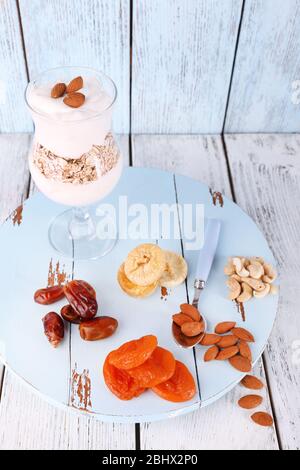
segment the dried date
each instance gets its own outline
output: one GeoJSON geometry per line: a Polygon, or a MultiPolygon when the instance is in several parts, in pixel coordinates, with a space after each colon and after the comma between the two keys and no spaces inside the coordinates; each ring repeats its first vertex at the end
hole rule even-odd
{"type": "Polygon", "coordinates": [[[64,305],[66,306],[62,307],[60,314],[64,320],[70,323],[77,324],[78,324],[81,322],[81,318],[74,309],[71,305],[64,305]]]}
{"type": "Polygon", "coordinates": [[[73,280],[66,284],[64,288],[64,292],[67,299],[75,311],[81,318],[86,319],[91,319],[96,315],[98,310],[98,306],[97,301],[94,294],[95,292],[93,288],[89,284],[84,281],[73,280]]]}
{"type": "Polygon", "coordinates": [[[80,335],[83,340],[90,341],[94,341],[104,339],[112,335],[116,330],[118,326],[118,321],[112,317],[106,316],[102,316],[94,319],[86,320],[81,322],[79,327],[80,335]]]}
{"type": "Polygon", "coordinates": [[[52,346],[56,348],[64,338],[64,326],[63,321],[59,315],[57,313],[53,312],[49,312],[42,320],[44,327],[44,332],[49,341],[52,346]]]}
{"type": "Polygon", "coordinates": [[[35,302],[36,302],[43,305],[48,305],[60,300],[64,297],[64,287],[62,286],[57,286],[59,285],[40,289],[35,292],[34,297],[35,302]]]}

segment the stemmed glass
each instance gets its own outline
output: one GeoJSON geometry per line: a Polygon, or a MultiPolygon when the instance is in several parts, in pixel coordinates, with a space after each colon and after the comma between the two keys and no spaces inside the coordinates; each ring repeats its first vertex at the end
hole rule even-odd
{"type": "Polygon", "coordinates": [[[111,239],[97,230],[98,217],[95,210],[87,207],[101,200],[114,189],[122,173],[122,156],[112,131],[112,113],[118,90],[111,78],[99,71],[85,67],[59,67],[44,72],[28,84],[25,94],[25,99],[31,113],[35,126],[33,143],[29,156],[29,165],[32,177],[39,190],[52,200],[71,207],[60,214],[51,222],[49,229],[49,242],[60,254],[73,259],[95,259],[103,256],[113,249],[117,239],[116,233],[111,239]],[[85,102],[80,108],[69,108],[63,103],[63,98],[55,99],[50,97],[51,87],[57,83],[67,83],[77,76],[83,77],[83,89],[78,91],[86,95],[85,102]]]}

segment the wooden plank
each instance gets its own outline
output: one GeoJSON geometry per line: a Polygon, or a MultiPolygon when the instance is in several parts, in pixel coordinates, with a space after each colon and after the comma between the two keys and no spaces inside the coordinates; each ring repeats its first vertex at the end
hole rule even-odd
{"type": "Polygon", "coordinates": [[[300,293],[298,278],[300,267],[299,243],[300,235],[299,223],[300,201],[299,193],[300,179],[300,165],[299,161],[300,145],[300,135],[265,135],[259,136],[246,135],[242,136],[226,136],[226,142],[237,201],[260,226],[267,239],[277,261],[280,274],[280,300],[277,320],[265,355],[269,381],[271,387],[280,439],[284,449],[300,449],[300,415],[299,392],[300,385],[299,364],[299,351],[300,323],[298,313],[298,301],[300,293]]]}
{"type": "MultiPolygon", "coordinates": [[[[235,404],[245,391],[237,386],[233,391],[209,407],[198,411],[190,415],[160,422],[141,425],[141,449],[148,449],[277,449],[278,445],[274,428],[266,429],[258,429],[249,419],[249,413],[242,412],[235,404]],[[240,429],[244,430],[241,436],[240,429]]],[[[231,197],[225,157],[223,151],[221,136],[134,136],[133,141],[133,165],[156,166],[173,172],[177,171],[201,180],[213,189],[231,197]]],[[[264,408],[271,412],[268,390],[265,390],[265,397],[264,408]]],[[[255,368],[255,373],[260,375],[266,381],[261,363],[255,368]]]]}
{"type": "Polygon", "coordinates": [[[125,425],[106,424],[98,422],[94,419],[65,411],[47,403],[44,399],[32,392],[11,373],[6,373],[0,411],[0,449],[13,449],[70,450],[125,449],[134,449],[134,424],[130,429],[125,425]]]}
{"type": "Polygon", "coordinates": [[[132,112],[132,133],[170,134],[205,133],[219,133],[222,129],[240,16],[242,0],[228,0],[224,2],[213,0],[197,1],[199,0],[166,0],[162,2],[158,0],[141,0],[133,2],[132,112]]]}
{"type": "MultiPolygon", "coordinates": [[[[90,418],[71,413],[49,404],[42,398],[31,390],[11,372],[6,371],[0,408],[0,449],[131,449],[135,448],[135,434],[134,425],[128,426],[102,423],[90,418]]],[[[21,149],[26,157],[30,141],[30,136],[0,136],[0,168],[10,171],[11,177],[4,176],[3,170],[0,174],[0,193],[3,197],[3,201],[9,201],[9,198],[14,197],[11,206],[15,207],[19,201],[18,197],[21,185],[21,178],[17,177],[21,169],[19,154],[21,149]],[[16,158],[10,158],[11,165],[7,165],[4,159],[8,155],[16,155],[16,158]],[[11,190],[11,180],[16,184],[15,192],[11,190]]],[[[117,136],[126,166],[129,161],[129,153],[128,136],[117,136]]],[[[31,184],[31,194],[37,189],[31,184]]]]}
{"type": "Polygon", "coordinates": [[[32,127],[31,121],[28,113],[25,107],[24,96],[24,92],[27,82],[26,69],[24,57],[20,27],[17,8],[17,2],[9,0],[2,0],[0,6],[0,61],[1,65],[0,70],[0,132],[23,132],[30,131],[32,127]]]}
{"type": "MultiPolygon", "coordinates": [[[[29,142],[29,137],[27,134],[15,135],[6,134],[4,135],[0,135],[0,197],[1,201],[0,222],[1,223],[5,220],[16,207],[19,206],[26,197],[29,183],[29,174],[27,164],[27,153],[29,142]]],[[[0,362],[0,390],[2,383],[4,368],[0,362]]]]}
{"type": "Polygon", "coordinates": [[[300,25],[299,21],[300,9],[300,0],[288,0],[284,2],[284,8],[281,0],[265,0],[263,1],[246,1],[239,44],[237,54],[225,130],[227,132],[296,132],[300,131],[299,116],[299,98],[300,60],[299,54],[300,42],[300,25]],[[298,90],[292,88],[298,86],[298,90]]]}
{"type": "Polygon", "coordinates": [[[100,0],[79,0],[71,2],[67,0],[52,0],[45,2],[20,0],[20,5],[30,78],[49,68],[65,65],[76,65],[87,66],[102,70],[113,78],[118,88],[118,95],[114,123],[114,131],[125,134],[129,129],[129,0],[100,0]]]}

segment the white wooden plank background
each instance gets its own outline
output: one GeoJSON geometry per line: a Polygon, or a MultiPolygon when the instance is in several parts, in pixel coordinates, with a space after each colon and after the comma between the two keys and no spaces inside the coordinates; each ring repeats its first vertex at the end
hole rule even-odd
{"type": "Polygon", "coordinates": [[[244,136],[226,136],[226,142],[237,202],[256,222],[261,228],[273,251],[279,267],[281,292],[278,316],[268,347],[265,354],[267,370],[270,382],[281,443],[284,449],[300,449],[300,403],[299,399],[300,381],[300,341],[299,301],[300,293],[299,279],[300,267],[300,199],[299,195],[300,179],[300,135],[264,135],[260,136],[246,135],[244,136]]]}
{"type": "Polygon", "coordinates": [[[49,68],[64,65],[77,65],[88,66],[105,71],[116,83],[118,90],[118,99],[115,112],[114,127],[115,132],[124,133],[129,132],[129,4],[129,0],[71,0],[52,0],[48,1],[32,0],[20,0],[20,6],[28,66],[30,78],[49,68]]]}
{"type": "Polygon", "coordinates": [[[218,133],[222,131],[225,110],[242,2],[238,0],[229,0],[225,1],[213,0],[202,1],[194,0],[163,0],[151,0],[133,1],[132,96],[132,133],[163,133],[167,134],[186,133],[218,133]]]}
{"type": "Polygon", "coordinates": [[[300,45],[300,0],[247,0],[243,11],[243,0],[187,0],[183,2],[179,0],[85,0],[17,0],[1,0],[0,8],[0,132],[32,131],[32,124],[24,106],[23,93],[27,82],[26,63],[31,77],[49,67],[67,64],[81,64],[103,69],[115,79],[119,93],[115,123],[115,132],[128,132],[131,126],[134,133],[212,133],[221,131],[226,113],[225,132],[299,132],[300,84],[300,61],[298,52],[300,45]],[[237,35],[242,11],[241,32],[237,35]],[[234,64],[233,79],[230,89],[230,78],[234,64]],[[226,107],[229,90],[228,113],[226,107]]]}
{"type": "MultiPolygon", "coordinates": [[[[141,425],[141,449],[148,449],[278,449],[278,444],[275,429],[258,429],[249,419],[249,413],[242,412],[237,406],[237,401],[246,391],[238,387],[223,398],[206,409],[200,410],[190,415],[171,420],[141,425]],[[236,430],[243,430],[245,438],[241,439],[240,431],[236,430]]],[[[231,193],[221,136],[134,136],[133,141],[133,166],[139,166],[158,167],[162,169],[187,175],[206,183],[215,191],[219,191],[231,198],[231,193]]],[[[262,364],[254,370],[266,381],[262,364]]],[[[265,389],[266,400],[264,404],[271,413],[268,393],[265,389]]]]}
{"type": "Polygon", "coordinates": [[[227,117],[226,121],[225,132],[299,132],[300,94],[300,0],[257,0],[255,1],[246,1],[234,72],[227,117]],[[298,80],[298,93],[292,89],[293,82],[298,80]],[[291,100],[295,93],[295,103],[291,100]]]}
{"type": "Polygon", "coordinates": [[[24,104],[24,91],[27,81],[25,61],[21,38],[17,7],[16,1],[8,0],[1,0],[0,7],[0,132],[32,131],[32,123],[24,104]]]}

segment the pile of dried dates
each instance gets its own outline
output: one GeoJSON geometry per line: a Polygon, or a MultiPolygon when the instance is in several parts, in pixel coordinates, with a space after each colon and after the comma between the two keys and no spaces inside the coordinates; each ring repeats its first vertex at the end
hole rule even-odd
{"type": "Polygon", "coordinates": [[[70,323],[79,325],[79,331],[82,339],[88,341],[94,341],[106,338],[110,336],[116,331],[118,324],[117,320],[108,316],[103,316],[95,318],[98,311],[98,306],[95,289],[88,283],[82,280],[73,280],[62,286],[57,286],[49,287],[37,290],[34,295],[35,302],[44,305],[48,305],[58,301],[65,297],[69,303],[60,310],[61,317],[55,312],[50,312],[42,319],[44,327],[44,332],[53,347],[57,347],[64,337],[64,324],[63,320],[70,323]]]}

